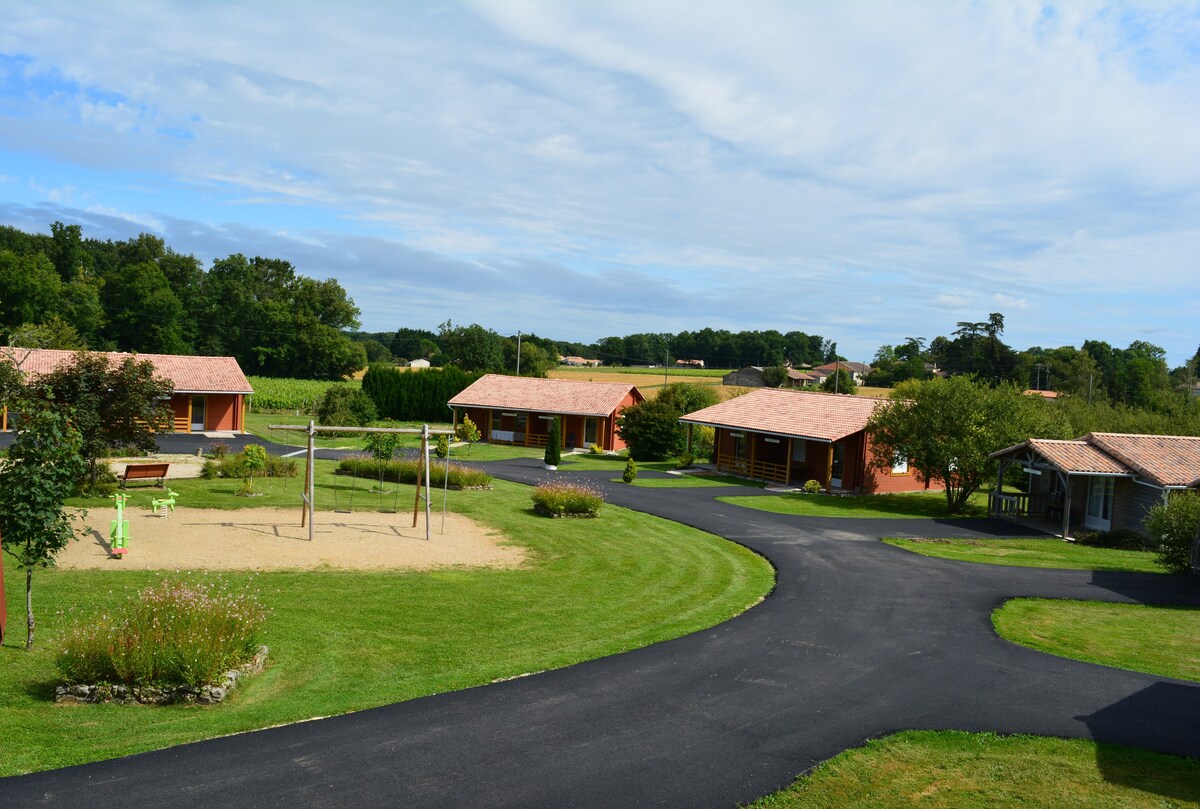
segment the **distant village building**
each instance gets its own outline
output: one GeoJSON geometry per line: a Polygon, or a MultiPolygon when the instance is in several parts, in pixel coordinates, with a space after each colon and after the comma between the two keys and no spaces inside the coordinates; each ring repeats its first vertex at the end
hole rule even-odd
{"type": "Polygon", "coordinates": [[[674,362],[677,367],[699,368],[704,368],[706,363],[702,360],[692,359],[678,359],[674,362]]]}
{"type": "Polygon", "coordinates": [[[832,362],[821,365],[813,369],[822,380],[826,377],[833,375],[836,369],[845,370],[851,377],[856,385],[861,385],[873,369],[869,365],[859,362],[841,361],[843,362],[832,362]]]}
{"type": "Polygon", "coordinates": [[[764,387],[765,383],[764,378],[764,368],[760,366],[747,366],[724,375],[721,384],[731,386],[756,387],[764,387]]]}
{"type": "Polygon", "coordinates": [[[431,364],[429,360],[421,358],[412,360],[408,363],[408,367],[421,369],[424,368],[430,368],[431,364]]]}
{"type": "Polygon", "coordinates": [[[560,363],[564,365],[576,367],[596,367],[601,365],[601,360],[584,358],[579,356],[565,356],[560,358],[560,363]]]}

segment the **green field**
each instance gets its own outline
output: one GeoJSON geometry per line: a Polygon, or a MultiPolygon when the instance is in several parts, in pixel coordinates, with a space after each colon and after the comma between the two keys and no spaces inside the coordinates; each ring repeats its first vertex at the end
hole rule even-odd
{"type": "Polygon", "coordinates": [[[926,539],[884,538],[887,543],[925,556],[989,564],[1027,567],[1163,573],[1167,572],[1152,552],[1101,548],[1068,543],[1056,538],[1003,539],[926,539]]]}
{"type": "Polygon", "coordinates": [[[749,805],[753,809],[985,809],[1052,809],[1056,807],[1086,807],[1090,809],[1179,809],[1200,807],[1200,761],[1088,741],[1026,736],[1004,736],[958,732],[906,731],[866,743],[822,763],[790,787],[749,805]]]}
{"type": "MultiPolygon", "coordinates": [[[[361,709],[565,665],[650,644],[717,624],[758,602],[772,588],[773,572],[765,560],[737,545],[681,525],[608,505],[596,520],[549,520],[534,514],[528,488],[498,481],[494,491],[451,492],[451,509],[489,525],[529,551],[532,561],[518,570],[443,569],[432,572],[287,572],[223,574],[228,581],[257,588],[272,612],[264,640],[272,650],[268,668],[218,707],[55,706],[50,700],[55,679],[54,651],[68,619],[118,608],[128,594],[157,579],[160,574],[131,571],[37,571],[34,577],[39,642],[32,653],[23,652],[24,579],[11,563],[5,568],[11,633],[0,649],[0,738],[4,739],[0,776],[58,767],[278,724],[361,709]]],[[[178,481],[191,505],[228,505],[236,501],[222,482],[178,481]]],[[[255,506],[273,505],[278,493],[246,503],[255,506]]],[[[332,476],[322,469],[317,481],[326,488],[332,476]]]]}

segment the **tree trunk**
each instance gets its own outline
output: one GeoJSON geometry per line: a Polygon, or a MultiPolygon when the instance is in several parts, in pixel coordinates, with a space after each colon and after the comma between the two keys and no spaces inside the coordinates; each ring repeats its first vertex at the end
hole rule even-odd
{"type": "Polygon", "coordinates": [[[35,625],[32,604],[32,568],[27,568],[26,573],[26,595],[27,617],[27,630],[26,651],[30,651],[33,646],[35,625]]]}

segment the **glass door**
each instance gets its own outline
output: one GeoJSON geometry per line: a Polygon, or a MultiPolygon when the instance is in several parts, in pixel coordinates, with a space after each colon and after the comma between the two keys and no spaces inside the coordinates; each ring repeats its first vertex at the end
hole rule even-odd
{"type": "Polygon", "coordinates": [[[584,418],[584,446],[589,447],[597,442],[598,426],[598,420],[595,418],[584,418]]]}
{"type": "Polygon", "coordinates": [[[192,432],[203,432],[205,429],[205,419],[206,397],[202,395],[192,397],[191,410],[191,423],[190,428],[192,432]]]}
{"type": "Polygon", "coordinates": [[[1089,481],[1085,527],[1097,530],[1110,530],[1111,524],[1113,496],[1115,482],[1113,478],[1107,477],[1091,477],[1089,481]]]}
{"type": "Polygon", "coordinates": [[[841,488],[843,480],[844,464],[844,446],[841,444],[834,444],[831,471],[830,488],[841,488]]]}

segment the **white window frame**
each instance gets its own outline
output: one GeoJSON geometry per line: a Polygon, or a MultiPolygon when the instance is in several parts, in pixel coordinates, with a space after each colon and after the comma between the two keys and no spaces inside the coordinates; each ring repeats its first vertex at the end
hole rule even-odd
{"type": "Polygon", "coordinates": [[[896,452],[893,457],[891,473],[894,475],[904,475],[909,473],[909,465],[907,457],[900,452],[896,452]]]}

